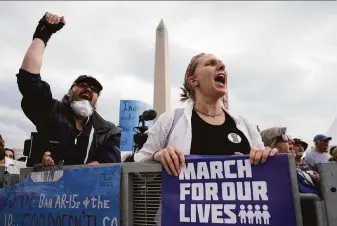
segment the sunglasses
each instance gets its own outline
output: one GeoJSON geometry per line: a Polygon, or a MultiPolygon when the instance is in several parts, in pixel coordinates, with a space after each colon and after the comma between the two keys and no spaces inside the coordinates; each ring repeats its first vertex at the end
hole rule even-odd
{"type": "Polygon", "coordinates": [[[86,83],[79,83],[75,85],[78,86],[80,88],[85,89],[90,88],[91,90],[99,95],[100,94],[100,90],[94,86],[90,85],[86,83]]]}
{"type": "Polygon", "coordinates": [[[277,137],[276,140],[276,141],[281,142],[288,142],[292,141],[291,137],[285,134],[282,135],[277,137]]]}
{"type": "Polygon", "coordinates": [[[292,138],[289,136],[285,134],[280,135],[282,136],[278,136],[273,139],[275,141],[273,141],[271,146],[274,147],[275,143],[282,142],[293,142],[292,138]]]}

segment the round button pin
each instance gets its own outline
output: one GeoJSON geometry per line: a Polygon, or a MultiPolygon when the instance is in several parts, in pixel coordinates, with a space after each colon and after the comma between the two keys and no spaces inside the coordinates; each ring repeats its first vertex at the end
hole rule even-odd
{"type": "Polygon", "coordinates": [[[228,133],[228,138],[231,142],[236,143],[240,143],[242,139],[241,138],[238,134],[234,133],[230,133],[229,135],[228,133]]]}

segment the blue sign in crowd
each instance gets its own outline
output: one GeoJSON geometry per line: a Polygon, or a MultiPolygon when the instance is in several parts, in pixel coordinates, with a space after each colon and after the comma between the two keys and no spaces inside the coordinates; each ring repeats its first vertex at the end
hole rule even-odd
{"type": "Polygon", "coordinates": [[[120,225],[120,188],[121,166],[108,166],[106,167],[77,169],[51,173],[45,172],[32,173],[21,182],[13,186],[5,188],[1,191],[0,206],[0,225],[7,226],[89,226],[116,226],[120,225]],[[49,176],[48,178],[43,176],[43,174],[49,176]]]}

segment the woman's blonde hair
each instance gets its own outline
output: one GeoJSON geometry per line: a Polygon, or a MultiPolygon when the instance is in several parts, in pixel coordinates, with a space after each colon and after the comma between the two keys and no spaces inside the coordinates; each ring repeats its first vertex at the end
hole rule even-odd
{"type": "Polygon", "coordinates": [[[207,55],[204,53],[200,53],[192,58],[187,68],[185,73],[185,77],[183,87],[181,87],[182,92],[183,93],[179,95],[181,96],[180,101],[184,102],[190,99],[195,100],[195,93],[193,89],[189,83],[188,82],[188,78],[192,76],[194,76],[195,71],[198,64],[197,63],[197,59],[202,56],[207,55]]]}

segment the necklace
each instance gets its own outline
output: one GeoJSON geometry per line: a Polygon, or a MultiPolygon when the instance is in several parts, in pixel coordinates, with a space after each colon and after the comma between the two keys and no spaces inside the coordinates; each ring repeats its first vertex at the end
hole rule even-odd
{"type": "MultiPolygon", "coordinates": [[[[77,139],[83,132],[84,128],[83,128],[89,121],[89,116],[86,122],[82,127],[82,131],[81,129],[78,135],[76,135],[75,142],[75,146],[77,143],[77,139]]],[[[74,116],[75,122],[76,124],[76,120],[74,116]]]]}
{"type": "Polygon", "coordinates": [[[198,109],[194,107],[195,110],[199,113],[206,116],[214,118],[215,117],[219,116],[223,114],[223,111],[220,112],[220,113],[213,115],[199,111],[198,109]]]}
{"type": "Polygon", "coordinates": [[[77,138],[82,134],[83,130],[83,128],[78,135],[76,135],[75,141],[75,145],[77,145],[77,138]]]}
{"type": "Polygon", "coordinates": [[[78,137],[82,134],[83,130],[84,129],[80,130],[79,134],[75,136],[78,137]]]}

